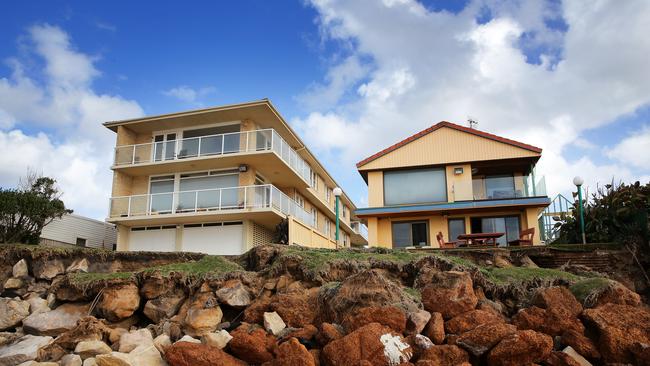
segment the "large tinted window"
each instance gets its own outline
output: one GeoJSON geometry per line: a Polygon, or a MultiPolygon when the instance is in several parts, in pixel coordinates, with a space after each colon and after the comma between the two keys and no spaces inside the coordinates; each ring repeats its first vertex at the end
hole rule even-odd
{"type": "Polygon", "coordinates": [[[449,235],[449,241],[454,241],[458,240],[458,236],[464,234],[465,234],[465,223],[464,219],[449,219],[448,223],[449,235]]]}
{"type": "Polygon", "coordinates": [[[414,246],[424,246],[428,245],[428,226],[427,222],[396,222],[392,223],[393,245],[394,248],[400,248],[414,246]]]}
{"type": "Polygon", "coordinates": [[[416,169],[410,170],[388,171],[384,172],[384,195],[385,205],[411,204],[441,202],[447,201],[447,194],[445,174],[444,168],[429,168],[427,169],[416,169]]]}

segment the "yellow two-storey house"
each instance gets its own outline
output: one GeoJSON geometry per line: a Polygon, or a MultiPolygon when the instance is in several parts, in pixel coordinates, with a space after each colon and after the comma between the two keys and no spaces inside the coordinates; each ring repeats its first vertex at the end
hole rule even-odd
{"type": "Polygon", "coordinates": [[[455,242],[459,244],[490,243],[502,246],[516,243],[522,235],[526,244],[540,244],[539,214],[550,202],[545,190],[544,180],[535,177],[534,168],[541,155],[540,148],[448,122],[441,122],[365,159],[357,164],[358,170],[368,185],[368,208],[358,209],[355,214],[367,222],[369,245],[396,248],[420,246],[437,247],[455,242]]]}
{"type": "Polygon", "coordinates": [[[189,251],[223,255],[240,254],[256,245],[280,240],[287,243],[313,247],[329,247],[361,245],[367,243],[352,215],[356,208],[344,191],[339,197],[340,234],[338,244],[335,240],[335,181],[280,115],[267,99],[261,101],[126,120],[106,122],[105,126],[117,134],[113,167],[113,182],[108,221],[118,225],[117,250],[189,251]]]}

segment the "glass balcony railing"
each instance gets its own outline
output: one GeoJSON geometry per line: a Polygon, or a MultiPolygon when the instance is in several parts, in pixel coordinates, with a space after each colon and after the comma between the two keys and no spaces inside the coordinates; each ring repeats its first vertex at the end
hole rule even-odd
{"type": "Polygon", "coordinates": [[[310,227],[313,222],[311,214],[299,206],[296,202],[273,185],[262,185],[233,187],[214,189],[174,192],[115,197],[110,198],[110,218],[129,217],[152,216],[171,214],[206,212],[225,212],[233,210],[249,210],[273,208],[286,215],[291,215],[310,227]]]}
{"type": "Polygon", "coordinates": [[[360,235],[365,239],[368,240],[368,230],[366,226],[360,222],[351,222],[351,227],[354,232],[360,235]]]}
{"type": "Polygon", "coordinates": [[[537,197],[542,197],[547,196],[545,180],[543,176],[534,181],[534,175],[523,175],[519,176],[507,175],[500,175],[498,176],[490,176],[478,178],[473,178],[472,182],[473,190],[473,196],[474,200],[505,199],[537,197]]]}
{"type": "Polygon", "coordinates": [[[227,154],[266,151],[273,151],[306,181],[310,181],[311,168],[287,142],[274,129],[264,129],[260,130],[228,133],[197,137],[140,144],[119,146],[115,147],[114,165],[119,167],[130,166],[147,163],[152,163],[174,161],[191,158],[229,155],[227,154]]]}

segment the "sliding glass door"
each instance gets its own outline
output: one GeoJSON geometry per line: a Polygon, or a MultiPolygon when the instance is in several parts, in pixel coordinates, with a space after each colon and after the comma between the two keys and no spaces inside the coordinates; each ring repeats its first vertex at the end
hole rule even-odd
{"type": "Polygon", "coordinates": [[[472,233],[503,233],[505,234],[497,239],[497,244],[500,246],[507,246],[508,242],[518,239],[520,230],[519,216],[506,216],[504,217],[487,217],[471,218],[471,225],[472,233]]]}
{"type": "Polygon", "coordinates": [[[411,222],[396,222],[392,223],[393,248],[401,248],[415,246],[427,246],[429,242],[428,237],[428,221],[415,221],[411,222]]]}

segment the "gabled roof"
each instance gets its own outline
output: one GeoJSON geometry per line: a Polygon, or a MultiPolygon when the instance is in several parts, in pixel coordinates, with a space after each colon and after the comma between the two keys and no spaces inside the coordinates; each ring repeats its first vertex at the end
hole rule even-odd
{"type": "Polygon", "coordinates": [[[442,121],[434,125],[407,138],[362,160],[356,164],[358,168],[368,163],[392,152],[407,144],[441,128],[446,127],[496,141],[514,146],[537,153],[541,153],[542,149],[538,147],[502,137],[482,131],[462,126],[446,121],[442,121]]]}

